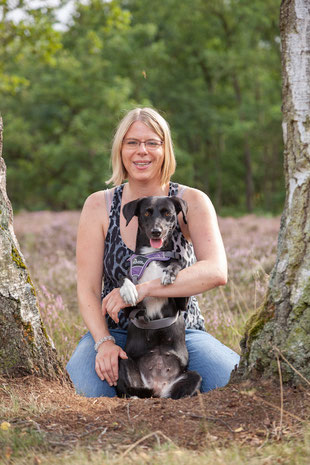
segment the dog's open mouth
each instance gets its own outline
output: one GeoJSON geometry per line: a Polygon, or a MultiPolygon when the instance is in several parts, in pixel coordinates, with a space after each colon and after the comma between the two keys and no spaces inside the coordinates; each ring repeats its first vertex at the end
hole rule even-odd
{"type": "Polygon", "coordinates": [[[150,242],[151,247],[158,249],[162,247],[163,243],[163,239],[161,238],[155,238],[157,239],[152,238],[151,237],[150,242]]]}

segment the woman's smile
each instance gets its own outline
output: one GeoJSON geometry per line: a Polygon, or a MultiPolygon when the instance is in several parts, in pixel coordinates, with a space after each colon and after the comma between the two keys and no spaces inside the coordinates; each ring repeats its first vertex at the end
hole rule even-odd
{"type": "Polygon", "coordinates": [[[146,168],[151,165],[151,161],[134,161],[133,163],[138,169],[142,169],[146,168]]]}

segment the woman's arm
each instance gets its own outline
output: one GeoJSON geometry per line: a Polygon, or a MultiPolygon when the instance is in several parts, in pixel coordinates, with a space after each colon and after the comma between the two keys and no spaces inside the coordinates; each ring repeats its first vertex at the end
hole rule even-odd
{"type": "MultiPolygon", "coordinates": [[[[209,198],[199,190],[189,188],[185,191],[184,198],[188,204],[187,225],[182,224],[182,220],[180,220],[182,230],[186,236],[190,238],[193,244],[197,262],[193,265],[180,271],[174,283],[168,286],[163,286],[159,279],[154,280],[143,283],[137,285],[138,297],[139,302],[147,296],[162,297],[185,297],[201,293],[218,286],[226,284],[227,280],[227,265],[226,256],[214,208],[209,198]]],[[[108,312],[111,317],[117,322],[119,309],[126,307],[119,294],[119,289],[115,289],[103,300],[103,313],[108,312]]]]}
{"type": "MultiPolygon", "coordinates": [[[[103,267],[103,260],[105,232],[108,226],[108,218],[104,196],[104,192],[98,192],[88,197],[83,208],[80,219],[77,238],[77,289],[80,312],[86,325],[97,343],[103,337],[109,335],[106,320],[101,311],[101,298],[103,267]]],[[[118,378],[118,357],[127,358],[126,353],[112,341],[106,341],[99,346],[95,367],[97,374],[103,381],[105,378],[110,385],[115,385],[118,378]]]]}

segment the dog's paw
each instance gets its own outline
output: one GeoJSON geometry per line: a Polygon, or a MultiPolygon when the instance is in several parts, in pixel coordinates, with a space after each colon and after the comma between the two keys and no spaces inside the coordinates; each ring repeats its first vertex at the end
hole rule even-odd
{"type": "Polygon", "coordinates": [[[161,277],[161,282],[163,285],[167,285],[171,284],[175,281],[176,277],[174,270],[170,269],[171,268],[166,268],[163,272],[162,279],[161,277]]]}
{"type": "Polygon", "coordinates": [[[120,289],[120,294],[125,303],[132,306],[135,306],[137,302],[138,298],[138,293],[136,289],[136,286],[127,278],[125,278],[124,282],[120,289]]]}

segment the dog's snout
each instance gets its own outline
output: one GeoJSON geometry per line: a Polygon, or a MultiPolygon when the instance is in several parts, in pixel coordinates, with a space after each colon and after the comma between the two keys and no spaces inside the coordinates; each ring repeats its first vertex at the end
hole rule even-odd
{"type": "Polygon", "coordinates": [[[153,228],[151,231],[152,237],[157,238],[161,236],[162,230],[160,228],[156,227],[157,228],[153,228]]]}

